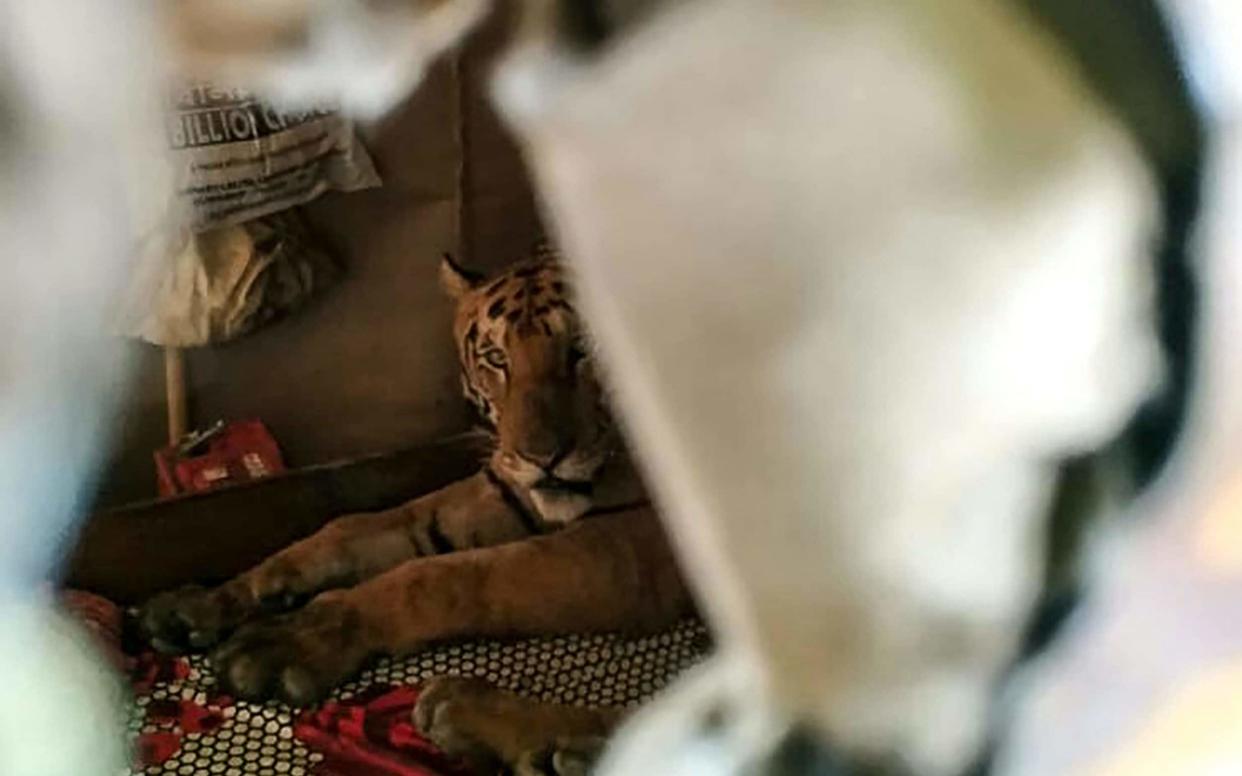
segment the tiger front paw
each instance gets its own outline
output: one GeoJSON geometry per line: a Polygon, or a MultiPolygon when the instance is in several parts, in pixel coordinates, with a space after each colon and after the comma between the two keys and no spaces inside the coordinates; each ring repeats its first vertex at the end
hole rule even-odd
{"type": "Polygon", "coordinates": [[[179,654],[211,647],[217,644],[245,619],[245,611],[238,601],[223,588],[209,589],[198,586],[187,586],[179,589],[160,594],[148,601],[139,611],[137,621],[142,635],[157,651],[168,654],[179,654]]]}
{"type": "Polygon", "coordinates": [[[306,706],[321,700],[335,687],[353,675],[362,665],[371,652],[362,634],[361,619],[354,608],[337,597],[321,596],[302,609],[292,613],[254,622],[244,626],[210,656],[222,686],[237,697],[248,700],[278,699],[292,706],[306,706]]]}

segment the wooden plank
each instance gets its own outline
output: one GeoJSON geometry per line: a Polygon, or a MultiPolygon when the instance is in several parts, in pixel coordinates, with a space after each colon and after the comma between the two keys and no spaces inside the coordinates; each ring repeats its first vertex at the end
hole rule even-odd
{"type": "Polygon", "coordinates": [[[83,528],[67,567],[67,585],[94,592],[121,603],[137,603],[157,592],[188,583],[214,583],[234,575],[295,540],[311,534],[334,516],[391,507],[477,470],[481,448],[468,437],[460,437],[406,451],[305,469],[208,493],[130,505],[94,515],[83,528]]]}

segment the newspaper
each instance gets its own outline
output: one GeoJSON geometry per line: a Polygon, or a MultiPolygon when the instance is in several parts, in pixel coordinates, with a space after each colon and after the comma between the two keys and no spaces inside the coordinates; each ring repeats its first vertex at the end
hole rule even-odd
{"type": "Polygon", "coordinates": [[[371,159],[355,135],[353,123],[328,106],[285,113],[263,102],[249,92],[200,82],[189,84],[175,94],[167,119],[167,135],[174,165],[177,191],[194,231],[235,225],[307,202],[328,191],[352,191],[381,185],[371,159]]]}

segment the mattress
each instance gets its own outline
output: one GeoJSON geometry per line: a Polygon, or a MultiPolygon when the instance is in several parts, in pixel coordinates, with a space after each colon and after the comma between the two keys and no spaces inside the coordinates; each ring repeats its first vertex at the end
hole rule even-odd
{"type": "Polygon", "coordinates": [[[134,691],[128,730],[135,744],[134,776],[397,776],[459,773],[460,766],[437,754],[414,730],[408,715],[421,681],[445,674],[479,677],[522,695],[547,701],[584,705],[632,705],[642,703],[706,655],[710,645],[706,629],[698,620],[687,620],[666,631],[638,638],[613,635],[578,635],[503,642],[486,640],[441,645],[403,658],[379,660],[315,709],[297,710],[276,702],[260,704],[236,701],[221,692],[208,662],[203,657],[165,658],[148,652],[128,660],[134,691]]]}

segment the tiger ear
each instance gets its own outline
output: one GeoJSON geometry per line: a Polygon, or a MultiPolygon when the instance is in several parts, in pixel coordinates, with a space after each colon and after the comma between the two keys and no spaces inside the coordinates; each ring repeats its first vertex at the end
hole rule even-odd
{"type": "Polygon", "coordinates": [[[462,267],[455,262],[450,254],[444,253],[440,264],[439,273],[440,285],[449,298],[456,301],[479,285],[483,279],[483,275],[468,270],[462,267]]]}

